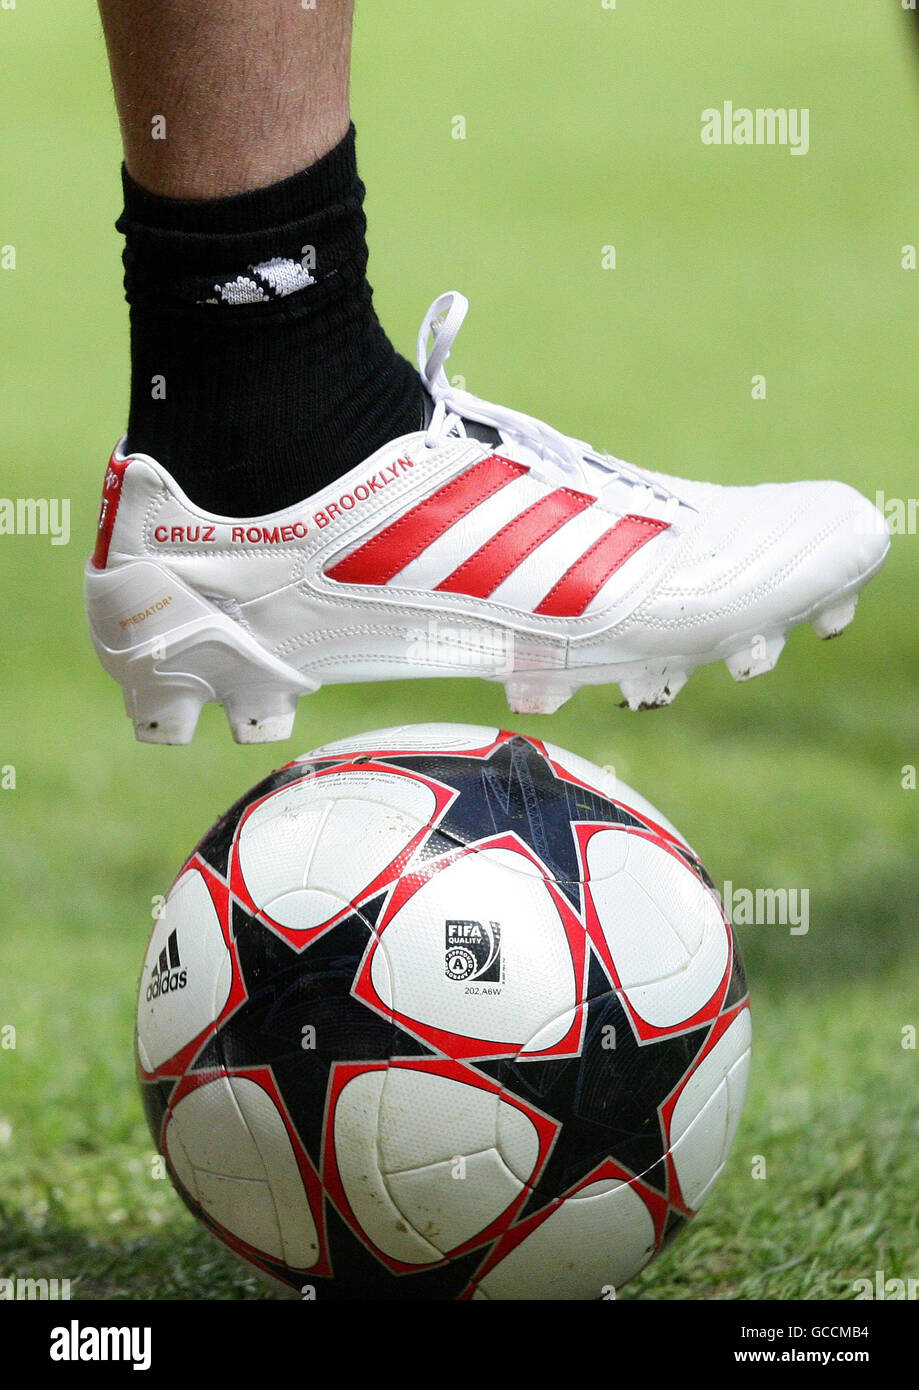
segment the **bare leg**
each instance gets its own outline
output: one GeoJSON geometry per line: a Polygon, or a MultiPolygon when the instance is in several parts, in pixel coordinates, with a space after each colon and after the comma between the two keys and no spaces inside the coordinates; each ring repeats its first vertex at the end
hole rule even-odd
{"type": "Polygon", "coordinates": [[[99,0],[125,148],[124,211],[117,225],[125,236],[125,290],[131,309],[131,388],[126,450],[153,457],[201,507],[232,517],[266,514],[318,491],[392,439],[417,429],[425,408],[416,371],[394,348],[377,319],[367,278],[366,222],[348,106],[353,0],[99,0]]]}
{"type": "Polygon", "coordinates": [[[314,10],[290,0],[99,0],[129,174],[150,191],[168,197],[190,199],[219,198],[269,185],[311,165],[341,141],[349,126],[349,77],[353,0],[320,0],[314,10]]]}

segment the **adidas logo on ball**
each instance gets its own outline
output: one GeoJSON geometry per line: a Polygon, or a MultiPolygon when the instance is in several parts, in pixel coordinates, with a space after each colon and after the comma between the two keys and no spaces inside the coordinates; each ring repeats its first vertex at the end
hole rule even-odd
{"type": "Polygon", "coordinates": [[[725,1164],[744,1101],[751,1032],[746,981],[734,931],[697,856],[652,806],[607,772],[553,745],[492,728],[439,723],[371,732],[311,751],[259,783],[204,837],[179,875],[146,956],[137,1021],[137,1063],[153,1140],[179,1192],[208,1229],[271,1281],[310,1299],[598,1299],[620,1291],[702,1204],[725,1164]],[[182,954],[195,950],[185,991],[174,928],[180,925],[182,954]]]}
{"type": "Polygon", "coordinates": [[[177,940],[177,931],[173,930],[170,934],[166,945],[160,953],[152,972],[151,980],[146,992],[146,998],[149,1003],[167,993],[171,993],[185,988],[187,981],[187,971],[181,965],[177,940]]]}

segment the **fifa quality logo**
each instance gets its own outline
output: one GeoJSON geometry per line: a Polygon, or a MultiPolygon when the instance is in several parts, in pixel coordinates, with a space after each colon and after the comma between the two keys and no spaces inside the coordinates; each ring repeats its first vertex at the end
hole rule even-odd
{"type": "Polygon", "coordinates": [[[501,925],[494,921],[487,922],[465,919],[450,919],[445,922],[445,975],[453,981],[467,981],[474,980],[501,983],[501,925]]]}

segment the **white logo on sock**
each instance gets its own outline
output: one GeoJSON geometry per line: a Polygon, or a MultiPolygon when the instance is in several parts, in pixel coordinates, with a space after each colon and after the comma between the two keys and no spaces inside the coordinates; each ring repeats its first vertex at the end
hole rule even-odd
{"type": "Polygon", "coordinates": [[[277,257],[249,268],[249,275],[238,275],[233,280],[213,286],[220,298],[209,298],[203,302],[212,304],[225,303],[233,305],[262,302],[292,294],[315,283],[315,279],[301,262],[288,258],[277,257]]]}

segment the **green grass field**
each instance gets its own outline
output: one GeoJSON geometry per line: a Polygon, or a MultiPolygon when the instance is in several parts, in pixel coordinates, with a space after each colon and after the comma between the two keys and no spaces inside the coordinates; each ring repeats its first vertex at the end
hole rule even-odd
{"type": "MultiPolygon", "coordinates": [[[[469,0],[440,6],[361,0],[355,62],[355,105],[378,305],[395,341],[408,352],[426,303],[447,286],[467,292],[474,308],[451,364],[478,394],[518,406],[643,465],[724,482],[833,476],[896,499],[915,492],[917,271],[901,267],[902,246],[919,243],[919,44],[897,2],[824,6],[816,0],[695,0],[693,6],[469,0]],[[810,150],[704,147],[699,113],[729,98],[737,105],[810,109],[810,150]],[[753,375],[766,376],[766,400],[751,399],[753,375]],[[454,115],[466,116],[467,139],[450,138],[454,115]],[[616,246],[616,270],[601,266],[606,245],[616,246]]],[[[153,1151],[132,1077],[133,993],[151,920],[151,905],[214,816],[271,768],[329,738],[411,719],[508,723],[502,689],[474,682],[331,688],[302,702],[293,741],[267,749],[235,747],[220,711],[210,706],[188,750],[136,745],[115,687],[97,665],[84,631],[80,590],[107,453],[124,424],[127,328],[120,287],[118,141],[99,26],[90,0],[0,10],[4,71],[0,247],[15,246],[16,268],[0,270],[3,494],[72,498],[72,542],[2,535],[0,767],[14,766],[16,787],[0,790],[3,920],[0,932],[0,1028],[15,1027],[15,1048],[0,1046],[0,1276],[70,1277],[77,1297],[233,1299],[261,1296],[260,1287],[199,1228],[152,1166],[153,1151]]],[[[703,854],[717,883],[807,888],[811,930],[741,926],[754,1010],[754,1065],[747,1109],[727,1170],[693,1226],[622,1295],[658,1299],[847,1298],[859,1276],[919,1277],[919,1052],[902,1045],[919,1021],[917,791],[903,789],[901,768],[919,762],[919,548],[903,534],[843,640],[822,646],[809,629],[794,634],[775,673],[738,688],[722,666],[697,673],[671,710],[630,716],[614,691],[583,691],[553,719],[512,721],[615,769],[667,813],[703,854]]]]}

